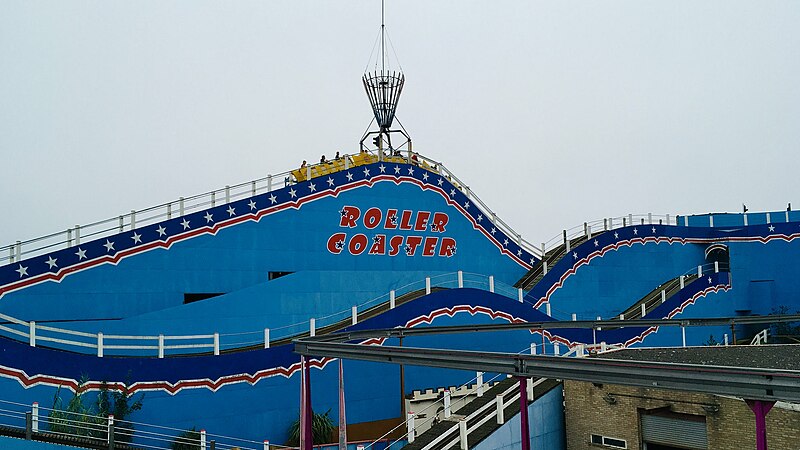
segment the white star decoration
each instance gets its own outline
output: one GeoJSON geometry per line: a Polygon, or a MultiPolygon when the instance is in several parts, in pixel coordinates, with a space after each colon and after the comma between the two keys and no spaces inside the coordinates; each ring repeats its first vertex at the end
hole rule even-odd
{"type": "Polygon", "coordinates": [[[370,176],[370,172],[368,168],[365,168],[363,171],[365,178],[368,178],[370,176]]]}
{"type": "Polygon", "coordinates": [[[712,283],[712,279],[709,275],[708,279],[708,283],[710,284],[712,283]]]}
{"type": "Polygon", "coordinates": [[[507,247],[509,242],[508,239],[504,239],[503,245],[505,246],[503,247],[507,247]]]}
{"type": "Polygon", "coordinates": [[[633,231],[634,235],[638,235],[638,229],[634,228],[633,231]]]}
{"type": "Polygon", "coordinates": [[[467,200],[464,205],[465,209],[469,209],[470,205],[470,204],[467,200]]]}
{"type": "Polygon", "coordinates": [[[497,228],[493,227],[491,229],[491,234],[495,235],[494,234],[496,233],[496,229],[497,228]]]}
{"type": "Polygon", "coordinates": [[[394,169],[395,174],[400,174],[401,168],[399,166],[395,166],[394,169]]]}
{"type": "Polygon", "coordinates": [[[181,222],[181,226],[182,224],[184,230],[188,229],[190,226],[190,222],[186,219],[185,219],[181,222]]]}
{"type": "Polygon", "coordinates": [[[256,202],[251,199],[248,205],[252,211],[256,209],[256,202]]]}
{"type": "Polygon", "coordinates": [[[269,198],[271,202],[271,204],[273,204],[277,203],[277,199],[274,194],[271,194],[269,198]]]}
{"type": "Polygon", "coordinates": [[[211,212],[206,212],[205,216],[204,217],[208,223],[213,221],[213,215],[209,213],[211,212]]]}
{"type": "Polygon", "coordinates": [[[348,181],[352,181],[353,180],[353,176],[352,173],[348,172],[347,171],[346,176],[348,180],[348,181]]]}
{"type": "Polygon", "coordinates": [[[310,192],[315,192],[316,190],[316,185],[313,183],[309,183],[309,188],[310,192]]]}
{"type": "Polygon", "coordinates": [[[651,228],[652,233],[656,233],[656,228],[654,227],[651,228]]]}
{"type": "Polygon", "coordinates": [[[27,269],[29,268],[25,266],[23,266],[20,264],[18,269],[14,270],[18,273],[19,273],[21,279],[24,276],[28,276],[27,269]]]}
{"type": "Polygon", "coordinates": [[[429,177],[427,173],[428,172],[423,172],[423,180],[427,181],[429,177]]]}
{"type": "Polygon", "coordinates": [[[53,258],[51,257],[53,256],[49,256],[47,261],[46,262],[51,270],[52,269],[55,267],[57,267],[57,259],[53,258]]]}
{"type": "Polygon", "coordinates": [[[480,224],[481,221],[482,223],[483,217],[480,213],[477,218],[477,220],[480,224]]]}
{"type": "Polygon", "coordinates": [[[334,186],[334,180],[330,177],[328,177],[327,182],[330,188],[334,186]]]}
{"type": "Polygon", "coordinates": [[[599,246],[599,243],[597,239],[595,239],[594,242],[594,246],[597,247],[599,246]]]}
{"type": "Polygon", "coordinates": [[[385,173],[385,170],[386,168],[382,163],[379,167],[379,169],[381,173],[385,173]]]}
{"type": "Polygon", "coordinates": [[[164,227],[160,225],[156,230],[158,233],[160,237],[165,235],[166,233],[166,231],[164,227]]]}
{"type": "Polygon", "coordinates": [[[83,259],[86,259],[86,250],[84,250],[80,248],[77,249],[79,250],[75,253],[78,258],[79,261],[83,259]]]}
{"type": "Polygon", "coordinates": [[[414,174],[414,170],[413,167],[409,167],[408,170],[409,175],[413,175],[414,174]]]}
{"type": "Polygon", "coordinates": [[[230,204],[227,210],[228,214],[229,212],[229,217],[231,217],[235,215],[235,210],[230,204]]]}
{"type": "Polygon", "coordinates": [[[451,197],[454,197],[455,195],[455,189],[451,189],[450,194],[451,197]]]}
{"type": "Polygon", "coordinates": [[[774,232],[775,231],[775,227],[772,225],[771,225],[768,227],[770,232],[774,232]]]}
{"type": "Polygon", "coordinates": [[[437,184],[440,186],[442,186],[444,181],[441,177],[437,180],[437,184]]]}
{"type": "Polygon", "coordinates": [[[578,256],[576,252],[573,252],[573,258],[577,260],[578,256]]]}
{"type": "Polygon", "coordinates": [[[619,237],[619,235],[616,231],[614,234],[615,239],[618,239],[619,237]]]}
{"type": "Polygon", "coordinates": [[[106,248],[107,252],[109,252],[113,250],[115,250],[114,247],[114,243],[110,241],[107,239],[105,244],[102,245],[106,248]]]}
{"type": "Polygon", "coordinates": [[[517,252],[517,256],[520,257],[522,256],[522,251],[518,249],[517,252]]]}
{"type": "Polygon", "coordinates": [[[134,232],[131,238],[133,240],[134,244],[139,243],[141,244],[142,243],[141,239],[141,235],[135,232],[134,232]]]}
{"type": "Polygon", "coordinates": [[[297,197],[296,192],[292,187],[289,192],[291,198],[295,198],[297,197]]]}

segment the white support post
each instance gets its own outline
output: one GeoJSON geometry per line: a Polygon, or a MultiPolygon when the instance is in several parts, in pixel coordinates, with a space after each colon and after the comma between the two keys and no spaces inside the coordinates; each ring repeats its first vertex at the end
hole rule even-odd
{"type": "Polygon", "coordinates": [[[450,418],[452,414],[451,407],[451,394],[448,388],[444,391],[443,401],[444,411],[444,416],[445,420],[450,418]]]}
{"type": "Polygon", "coordinates": [[[272,190],[272,176],[273,175],[269,174],[267,176],[267,192],[271,192],[272,190]]]}
{"type": "Polygon", "coordinates": [[[548,301],[545,305],[546,311],[546,315],[552,317],[551,312],[551,305],[548,301]]]}
{"type": "Polygon", "coordinates": [[[15,255],[14,246],[9,246],[9,260],[11,263],[15,262],[15,255]]]}
{"type": "Polygon", "coordinates": [[[33,402],[32,405],[32,409],[31,413],[32,417],[32,432],[37,433],[39,432],[39,406],[38,402],[33,402]]]}
{"type": "Polygon", "coordinates": [[[136,227],[136,212],[135,210],[131,210],[130,215],[130,224],[131,230],[134,230],[136,227]]]}
{"type": "Polygon", "coordinates": [[[744,226],[748,226],[748,220],[747,213],[743,213],[743,224],[744,226]]]}
{"type": "Polygon", "coordinates": [[[167,214],[166,212],[167,218],[168,220],[172,218],[172,205],[173,204],[169,203],[167,205],[167,214]]]}
{"type": "Polygon", "coordinates": [[[526,377],[526,385],[527,397],[528,401],[532,401],[534,398],[534,390],[533,388],[534,382],[533,378],[528,377],[527,379],[526,377]]]}
{"type": "Polygon", "coordinates": [[[220,354],[219,335],[218,331],[213,334],[213,345],[214,355],[217,356],[220,354]]]}
{"type": "Polygon", "coordinates": [[[546,275],[548,272],[548,265],[547,261],[543,261],[543,275],[546,275]]]}
{"type": "Polygon", "coordinates": [[[613,222],[613,217],[609,217],[608,220],[608,224],[609,230],[613,230],[614,227],[613,222]]]}
{"type": "Polygon", "coordinates": [[[664,303],[666,300],[666,294],[665,290],[662,290],[661,293],[661,303],[664,303]]]}
{"type": "MultiPolygon", "coordinates": [[[[72,229],[70,228],[66,230],[67,240],[66,238],[67,244],[67,248],[71,247],[72,245],[72,229]]],[[[13,251],[12,249],[12,253],[13,255],[13,251]]]]}
{"type": "Polygon", "coordinates": [[[685,280],[684,275],[681,275],[680,278],[680,289],[683,289],[685,286],[685,280]]]}
{"type": "Polygon", "coordinates": [[[314,337],[315,335],[316,327],[315,322],[315,318],[310,318],[309,323],[309,329],[310,337],[314,337]]]}
{"type": "Polygon", "coordinates": [[[524,295],[523,290],[522,288],[518,288],[518,300],[521,304],[523,301],[524,295]]]}
{"type": "Polygon", "coordinates": [[[727,346],[729,345],[728,335],[726,332],[723,336],[724,340],[724,345],[727,346]]]}
{"type": "Polygon", "coordinates": [[[97,335],[97,356],[99,357],[103,357],[104,355],[104,336],[102,332],[98,332],[97,335]]]}
{"type": "Polygon", "coordinates": [[[494,292],[495,292],[494,276],[492,275],[490,275],[488,280],[489,282],[489,291],[493,293],[494,292]]]}
{"type": "Polygon", "coordinates": [[[184,197],[180,197],[179,200],[179,217],[183,217],[184,216],[185,208],[185,202],[184,197]]]}
{"type": "Polygon", "coordinates": [[[537,353],[537,344],[535,343],[531,343],[530,346],[530,354],[532,355],[536,355],[537,353]]]}
{"type": "Polygon", "coordinates": [[[22,246],[21,241],[16,241],[15,245],[16,249],[16,256],[18,261],[21,261],[22,257],[22,246]]]}
{"type": "Polygon", "coordinates": [[[256,181],[252,181],[251,184],[251,197],[256,195],[256,181]]]}
{"type": "Polygon", "coordinates": [[[766,223],[769,224],[771,223],[771,217],[769,212],[767,212],[766,215],[766,223]]]}
{"type": "Polygon", "coordinates": [[[628,216],[628,224],[632,226],[633,224],[633,216],[634,215],[630,214],[628,216]]]}
{"type": "Polygon", "coordinates": [[[592,227],[593,226],[589,225],[587,227],[587,233],[588,231],[587,238],[587,239],[591,239],[592,237],[592,227]]]}
{"type": "Polygon", "coordinates": [[[709,227],[714,227],[714,219],[713,215],[709,215],[709,227]]]}
{"type": "Polygon", "coordinates": [[[504,402],[502,394],[498,394],[495,399],[496,411],[497,420],[497,424],[500,425],[504,424],[504,402]]]}
{"type": "Polygon", "coordinates": [[[643,303],[639,306],[641,306],[641,318],[645,318],[644,317],[646,314],[646,307],[645,303],[643,303]]]}
{"type": "Polygon", "coordinates": [[[466,418],[461,418],[459,421],[459,426],[460,448],[462,450],[468,450],[467,435],[467,422],[466,418]]]}
{"type": "Polygon", "coordinates": [[[607,351],[607,343],[604,341],[602,341],[601,344],[601,352],[603,352],[607,351]]]}
{"type": "Polygon", "coordinates": [[[458,277],[458,288],[462,288],[464,287],[463,280],[463,271],[459,270],[457,273],[458,277]]]}
{"type": "Polygon", "coordinates": [[[74,230],[75,228],[75,241],[76,245],[80,245],[80,232],[81,228],[80,225],[75,225],[74,230]]]}
{"type": "Polygon", "coordinates": [[[265,328],[264,331],[264,348],[266,349],[270,348],[270,330],[269,328],[265,328]]]}
{"type": "Polygon", "coordinates": [[[158,358],[164,358],[164,336],[165,335],[161,334],[158,337],[158,358]]]}
{"type": "Polygon", "coordinates": [[[270,450],[270,444],[268,440],[264,440],[263,443],[263,450],[270,450]]]}
{"type": "Polygon", "coordinates": [[[484,381],[483,377],[484,373],[479,371],[476,375],[476,380],[477,390],[476,388],[477,393],[477,397],[482,397],[484,393],[484,381]]]}
{"type": "Polygon", "coordinates": [[[785,222],[789,223],[789,210],[788,210],[786,211],[785,212],[785,222]]]}
{"type": "Polygon", "coordinates": [[[702,265],[698,265],[697,270],[697,274],[698,278],[702,277],[702,265]]]}
{"type": "Polygon", "coordinates": [[[211,198],[210,203],[211,201],[211,207],[215,207],[216,205],[216,193],[217,192],[213,191],[211,193],[211,198]]]}
{"type": "Polygon", "coordinates": [[[670,225],[670,214],[666,214],[666,218],[665,222],[666,225],[670,225]]]}
{"type": "Polygon", "coordinates": [[[553,342],[554,355],[558,356],[559,354],[560,356],[560,346],[558,342],[553,342]]]}
{"type": "MultiPolygon", "coordinates": [[[[118,228],[120,233],[124,231],[124,216],[122,215],[119,216],[119,221],[118,228]]],[[[168,218],[170,218],[169,216],[170,214],[170,210],[168,206],[168,218]]],[[[68,231],[68,237],[69,235],[69,229],[68,231]]]]}
{"type": "Polygon", "coordinates": [[[356,325],[358,322],[358,310],[357,306],[352,306],[351,309],[351,325],[356,325]]]}
{"type": "Polygon", "coordinates": [[[113,414],[109,414],[107,418],[107,444],[108,442],[110,448],[114,448],[112,444],[114,439],[114,416],[113,414]]]}
{"type": "Polygon", "coordinates": [[[207,450],[207,441],[206,430],[202,429],[201,431],[200,429],[200,450],[207,450]]]}
{"type": "Polygon", "coordinates": [[[425,289],[426,295],[431,293],[431,284],[430,277],[426,277],[425,280],[425,289]]]}
{"type": "Polygon", "coordinates": [[[226,204],[229,204],[230,202],[230,186],[226,185],[225,188],[225,200],[226,204]]]}
{"type": "Polygon", "coordinates": [[[685,347],[686,347],[686,339],[685,326],[682,325],[681,327],[682,341],[682,346],[685,347]]]}
{"type": "Polygon", "coordinates": [[[652,224],[653,223],[652,220],[652,213],[648,213],[648,224],[652,224]]]}
{"type": "Polygon", "coordinates": [[[714,273],[719,273],[719,261],[715,261],[714,264],[714,273]]]}
{"type": "Polygon", "coordinates": [[[625,316],[624,313],[621,313],[619,316],[619,320],[623,321],[625,320],[625,316]]]}
{"type": "Polygon", "coordinates": [[[306,169],[306,181],[311,180],[311,167],[309,164],[306,169]]]}
{"type": "Polygon", "coordinates": [[[415,438],[414,413],[412,412],[408,412],[407,419],[407,439],[409,443],[413,443],[415,438]]]}
{"type": "Polygon", "coordinates": [[[35,321],[30,321],[29,324],[29,345],[32,347],[36,347],[36,325],[35,321]]]}
{"type": "MultiPolygon", "coordinates": [[[[541,249],[542,259],[544,259],[546,254],[546,243],[542,242],[541,245],[541,249]]],[[[522,244],[518,242],[519,246],[520,245],[522,244]]]]}
{"type": "Polygon", "coordinates": [[[603,230],[606,231],[608,230],[608,222],[607,218],[604,218],[603,221],[603,230]]]}
{"type": "Polygon", "coordinates": [[[390,290],[389,297],[390,305],[390,309],[394,309],[395,307],[396,302],[396,297],[395,290],[390,290]]]}
{"type": "Polygon", "coordinates": [[[688,216],[684,216],[684,226],[688,227],[689,225],[689,223],[688,216]]]}

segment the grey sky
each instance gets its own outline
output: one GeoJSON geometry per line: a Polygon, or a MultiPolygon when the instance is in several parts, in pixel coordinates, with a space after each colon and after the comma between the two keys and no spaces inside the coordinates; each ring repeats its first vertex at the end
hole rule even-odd
{"type": "MultiPolygon", "coordinates": [[[[422,154],[444,162],[508,223],[532,242],[540,242],[587,219],[631,213],[693,213],[740,210],[743,201],[753,210],[783,209],[790,200],[800,209],[798,166],[800,138],[800,1],[677,1],[551,2],[388,0],[387,27],[408,81],[397,113],[422,154]]],[[[216,188],[279,172],[339,151],[353,151],[372,114],[359,81],[378,30],[380,6],[376,0],[207,2],[203,1],[3,1],[0,10],[0,246],[216,188]]]]}

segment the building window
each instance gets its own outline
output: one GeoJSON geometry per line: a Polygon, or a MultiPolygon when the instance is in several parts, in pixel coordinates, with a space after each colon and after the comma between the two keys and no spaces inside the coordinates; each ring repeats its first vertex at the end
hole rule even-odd
{"type": "Polygon", "coordinates": [[[589,441],[593,444],[599,445],[611,448],[624,449],[628,449],[626,440],[611,437],[592,434],[589,441]]]}
{"type": "Polygon", "coordinates": [[[292,272],[271,271],[270,271],[268,275],[268,279],[269,281],[294,273],[292,272]]]}
{"type": "Polygon", "coordinates": [[[222,293],[184,293],[184,304],[188,304],[202,300],[219,296],[224,294],[222,293]]]}

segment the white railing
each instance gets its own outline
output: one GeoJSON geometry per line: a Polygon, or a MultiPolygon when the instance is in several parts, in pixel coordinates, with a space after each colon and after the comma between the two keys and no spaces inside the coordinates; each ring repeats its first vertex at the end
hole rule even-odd
{"type": "Polygon", "coordinates": [[[256,346],[268,348],[272,342],[311,332],[321,328],[338,324],[348,325],[358,323],[361,313],[378,306],[386,306],[390,309],[394,308],[398,299],[413,292],[430,293],[433,288],[449,288],[470,287],[492,291],[518,301],[524,296],[520,289],[514,288],[489,276],[459,271],[436,275],[401,286],[387,293],[363,302],[341,311],[278,327],[231,333],[210,333],[186,335],[162,334],[140,335],[107,334],[102,332],[94,333],[65,329],[23,320],[0,313],[0,333],[25,342],[34,347],[43,343],[55,343],[58,347],[86,353],[94,353],[98,356],[132,354],[137,356],[146,355],[157,355],[160,359],[166,356],[205,352],[217,355],[222,351],[249,348],[256,346]]]}
{"type": "Polygon", "coordinates": [[[158,450],[170,450],[176,444],[182,444],[202,450],[229,450],[235,448],[242,450],[290,449],[295,448],[272,444],[267,440],[257,441],[211,433],[204,430],[187,430],[119,419],[112,415],[104,416],[72,412],[62,409],[45,408],[37,403],[29,404],[0,400],[0,426],[24,430],[26,440],[51,441],[55,439],[61,444],[74,445],[86,444],[111,448],[125,446],[158,450]]]}
{"type": "Polygon", "coordinates": [[[764,329],[758,333],[754,336],[750,343],[750,345],[763,345],[768,343],[769,329],[764,329]]]}
{"type": "MultiPolygon", "coordinates": [[[[295,169],[261,178],[244,183],[228,186],[198,195],[183,197],[173,201],[141,210],[136,210],[111,218],[91,223],[67,228],[66,230],[0,247],[0,265],[17,262],[23,259],[42,255],[60,248],[68,248],[87,240],[92,240],[107,237],[188,214],[279,189],[295,183],[294,176],[295,169]]],[[[535,247],[526,241],[508,225],[496,216],[490,208],[473,193],[448,169],[441,163],[415,153],[417,160],[412,160],[410,153],[404,160],[408,163],[415,164],[444,176],[457,187],[503,232],[532,254],[540,256],[535,247]]],[[[351,159],[358,154],[344,155],[339,159],[345,162],[346,170],[352,167],[351,159]]],[[[304,178],[312,175],[312,166],[306,166],[304,178]]],[[[377,152],[378,160],[386,159],[377,152]]]]}

